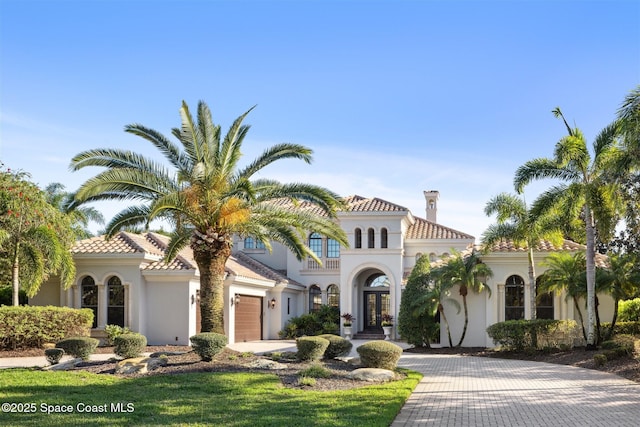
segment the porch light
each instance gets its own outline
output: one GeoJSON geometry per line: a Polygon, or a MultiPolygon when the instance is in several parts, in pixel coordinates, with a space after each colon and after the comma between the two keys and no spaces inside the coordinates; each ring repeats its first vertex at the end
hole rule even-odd
{"type": "Polygon", "coordinates": [[[239,294],[235,294],[234,297],[231,298],[231,305],[239,305],[240,301],[240,296],[239,294]]]}
{"type": "Polygon", "coordinates": [[[275,309],[276,304],[276,300],[277,299],[273,298],[269,301],[269,306],[271,309],[275,309]]]}

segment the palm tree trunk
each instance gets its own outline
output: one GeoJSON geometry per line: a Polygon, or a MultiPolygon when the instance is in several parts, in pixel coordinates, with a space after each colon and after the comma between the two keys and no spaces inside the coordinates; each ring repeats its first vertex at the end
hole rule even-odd
{"type": "Polygon", "coordinates": [[[19,243],[17,242],[14,249],[12,264],[12,306],[19,306],[19,293],[20,289],[19,272],[19,243]]]}
{"type": "Polygon", "coordinates": [[[225,250],[220,250],[214,253],[204,250],[202,251],[198,250],[194,251],[194,257],[198,266],[200,275],[200,299],[201,321],[201,332],[213,332],[224,334],[224,289],[225,267],[226,262],[230,254],[230,249],[225,250]]]}
{"type": "Polygon", "coordinates": [[[535,320],[537,316],[536,310],[537,302],[537,295],[535,275],[535,269],[533,256],[533,252],[532,241],[529,244],[529,249],[528,258],[529,266],[528,270],[529,274],[530,294],[531,311],[530,318],[535,320]]]}
{"type": "Polygon", "coordinates": [[[450,348],[453,348],[452,339],[449,324],[446,318],[446,316],[444,312],[444,308],[441,303],[440,305],[439,303],[438,309],[439,310],[441,319],[444,321],[447,333],[450,348]]]}
{"type": "Polygon", "coordinates": [[[578,313],[580,320],[584,339],[587,340],[587,333],[585,329],[583,315],[580,309],[577,299],[573,296],[574,305],[578,313]]]}
{"type": "Polygon", "coordinates": [[[596,323],[595,310],[595,230],[593,213],[587,203],[585,211],[586,217],[586,238],[587,242],[586,255],[586,268],[587,290],[587,349],[595,349],[596,345],[595,328],[596,323]]]}
{"type": "Polygon", "coordinates": [[[463,295],[462,293],[465,319],[464,325],[461,337],[456,347],[461,347],[461,345],[465,337],[468,325],[468,308],[467,304],[466,291],[463,295]]]}
{"type": "Polygon", "coordinates": [[[599,312],[599,301],[597,296],[597,294],[595,298],[596,304],[595,303],[596,324],[596,345],[599,345],[601,341],[602,337],[601,336],[601,328],[599,312]]]}
{"type": "Polygon", "coordinates": [[[614,311],[612,320],[611,325],[607,332],[605,338],[604,336],[603,341],[606,341],[611,339],[617,321],[617,317],[619,304],[619,300],[618,298],[614,298],[614,311]]]}

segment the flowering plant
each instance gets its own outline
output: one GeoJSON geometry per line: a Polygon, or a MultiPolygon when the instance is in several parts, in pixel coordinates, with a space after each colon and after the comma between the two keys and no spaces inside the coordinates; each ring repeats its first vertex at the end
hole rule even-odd
{"type": "Polygon", "coordinates": [[[389,314],[386,313],[382,315],[382,326],[393,326],[393,316],[389,314]]]}
{"type": "Polygon", "coordinates": [[[345,313],[340,316],[345,320],[343,324],[345,326],[351,326],[352,322],[356,319],[349,313],[345,313]]]}

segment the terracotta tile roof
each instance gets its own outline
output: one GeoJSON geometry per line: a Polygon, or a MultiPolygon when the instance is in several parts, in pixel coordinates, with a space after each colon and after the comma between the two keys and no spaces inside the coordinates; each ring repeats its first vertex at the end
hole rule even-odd
{"type": "Polygon", "coordinates": [[[367,198],[357,195],[353,195],[345,198],[344,200],[347,204],[347,210],[351,212],[404,212],[409,210],[406,208],[378,198],[367,198]]]}
{"type": "Polygon", "coordinates": [[[163,256],[164,252],[163,248],[159,245],[155,239],[149,237],[149,233],[140,235],[126,232],[120,232],[107,241],[104,235],[78,241],[74,245],[71,250],[72,253],[89,253],[102,254],[125,253],[146,253],[163,256]]]}
{"type": "Polygon", "coordinates": [[[233,253],[226,264],[226,270],[232,274],[243,277],[262,280],[269,280],[278,283],[288,283],[297,284],[297,283],[280,272],[271,268],[260,262],[241,252],[233,253]]]}
{"type": "MultiPolygon", "coordinates": [[[[540,240],[534,249],[534,252],[572,251],[585,251],[587,246],[565,239],[560,246],[556,246],[548,240],[540,240]]],[[[519,245],[510,240],[502,240],[491,246],[490,252],[526,252],[528,249],[527,245],[519,245]]],[[[602,254],[596,253],[595,261],[597,267],[604,268],[608,267],[608,257],[602,254]]]]}
{"type": "Polygon", "coordinates": [[[476,238],[470,235],[421,218],[414,217],[415,221],[407,230],[406,239],[468,239],[473,240],[476,238]]]}

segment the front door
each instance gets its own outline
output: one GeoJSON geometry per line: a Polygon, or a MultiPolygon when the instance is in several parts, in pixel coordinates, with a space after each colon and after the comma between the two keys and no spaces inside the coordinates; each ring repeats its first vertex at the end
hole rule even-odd
{"type": "Polygon", "coordinates": [[[364,308],[364,330],[371,332],[382,332],[382,318],[383,314],[390,314],[390,296],[389,291],[364,291],[364,298],[365,303],[364,308]]]}

